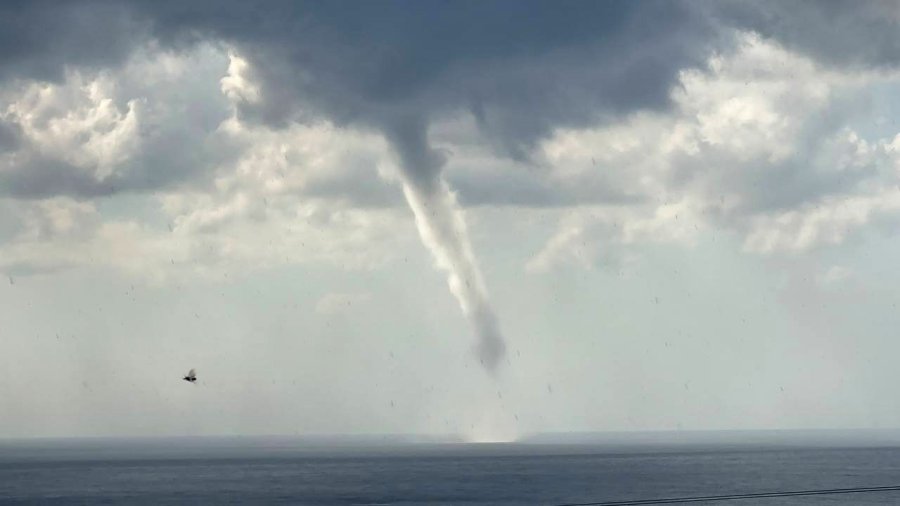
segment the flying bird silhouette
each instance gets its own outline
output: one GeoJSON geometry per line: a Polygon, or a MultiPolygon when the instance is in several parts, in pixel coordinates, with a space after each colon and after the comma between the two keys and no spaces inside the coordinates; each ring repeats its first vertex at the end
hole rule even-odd
{"type": "Polygon", "coordinates": [[[195,369],[191,369],[187,374],[187,375],[183,377],[183,380],[193,383],[197,380],[196,376],[195,369]]]}

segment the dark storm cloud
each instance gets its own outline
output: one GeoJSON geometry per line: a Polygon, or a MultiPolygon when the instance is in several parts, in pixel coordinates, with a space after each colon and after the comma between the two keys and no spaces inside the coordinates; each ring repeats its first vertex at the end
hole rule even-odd
{"type": "Polygon", "coordinates": [[[30,78],[48,81],[57,81],[62,78],[65,66],[73,66],[103,68],[122,62],[128,56],[136,44],[141,42],[146,34],[147,23],[135,18],[133,9],[122,3],[106,1],[84,1],[66,2],[33,0],[11,0],[0,2],[0,79],[17,78],[30,78]]]}
{"type": "MultiPolygon", "coordinates": [[[[563,2],[529,1],[312,2],[278,1],[111,2],[97,0],[68,2],[0,2],[0,80],[18,77],[58,80],[66,67],[110,68],[123,63],[135,48],[154,38],[165,47],[188,50],[203,40],[232,43],[251,63],[253,77],[261,86],[262,101],[240,104],[240,117],[274,126],[324,117],[336,123],[375,129],[386,135],[415,178],[426,184],[440,167],[442,154],[428,146],[427,127],[439,115],[464,110],[471,112],[487,142],[514,159],[526,159],[534,143],[555,128],[604,122],[635,110],[665,108],[680,69],[702,65],[711,50],[728,44],[727,27],[752,29],[832,64],[892,65],[900,55],[896,13],[887,2],[809,2],[717,3],[645,1],[563,2]]],[[[191,148],[203,138],[188,131],[215,128],[214,124],[189,125],[171,118],[153,126],[156,136],[145,138],[144,163],[113,180],[97,182],[72,173],[52,181],[48,174],[62,173],[61,167],[38,167],[35,174],[5,174],[5,193],[45,196],[60,193],[88,197],[124,190],[138,191],[171,186],[209,171],[211,151],[191,148]]],[[[545,205],[559,199],[523,182],[522,193],[503,198],[521,204],[545,205]]],[[[493,192],[463,182],[460,189],[463,202],[485,202],[493,192]]],[[[17,142],[14,134],[0,128],[0,149],[10,149],[17,142]]],[[[206,97],[218,92],[196,86],[206,97]]]]}
{"type": "MultiPolygon", "coordinates": [[[[120,66],[134,49],[155,38],[164,47],[188,50],[204,40],[232,43],[251,62],[253,77],[261,85],[262,101],[240,104],[240,117],[278,127],[295,120],[328,119],[338,124],[372,128],[386,135],[414,177],[421,171],[426,185],[440,167],[440,154],[427,145],[427,126],[437,115],[461,109],[472,111],[488,140],[504,153],[523,159],[535,141],[557,126],[585,124],[635,109],[664,107],[678,70],[703,61],[712,29],[700,14],[680,2],[437,2],[225,2],[5,2],[0,9],[0,79],[23,78],[58,81],[66,67],[96,69],[120,66]],[[436,158],[428,163],[416,156],[436,158]]],[[[114,180],[94,181],[79,174],[62,175],[60,163],[23,156],[37,173],[23,175],[24,165],[5,173],[4,193],[35,197],[60,193],[90,198],[116,191],[138,191],[166,187],[193,177],[212,165],[190,153],[207,151],[192,148],[203,136],[186,130],[211,129],[215,126],[186,124],[174,118],[152,126],[153,135],[142,134],[141,160],[114,180]]],[[[128,97],[116,98],[120,107],[128,97]]],[[[210,102],[199,98],[185,103],[210,102]]]]}
{"type": "Polygon", "coordinates": [[[197,38],[209,37],[233,42],[249,57],[262,84],[264,103],[243,109],[245,115],[277,126],[302,113],[322,114],[339,123],[360,123],[397,132],[397,121],[425,121],[448,109],[466,108],[474,113],[482,127],[508,152],[520,156],[528,145],[556,125],[594,122],[606,114],[666,106],[671,85],[679,69],[702,62],[712,30],[703,17],[679,2],[428,2],[269,2],[256,7],[247,2],[147,3],[138,7],[154,23],[155,35],[172,44],[186,44],[197,38]]]}
{"type": "Polygon", "coordinates": [[[523,157],[531,143],[555,126],[585,124],[603,119],[607,115],[639,109],[664,107],[678,70],[702,63],[710,48],[725,43],[717,24],[752,29],[829,61],[856,63],[896,63],[900,55],[897,15],[888,2],[769,2],[709,4],[653,1],[559,2],[529,1],[314,2],[225,0],[185,2],[13,1],[0,4],[0,76],[57,79],[65,66],[105,67],[119,63],[150,33],[172,47],[188,47],[200,40],[226,40],[240,47],[252,61],[263,86],[264,102],[243,108],[244,115],[276,126],[305,113],[321,114],[339,123],[361,122],[381,129],[395,121],[396,114],[423,116],[425,121],[447,109],[465,108],[473,113],[483,130],[507,153],[523,157]]]}
{"type": "Polygon", "coordinates": [[[791,1],[770,0],[743,3],[736,1],[709,4],[711,11],[722,23],[748,30],[776,39],[787,48],[804,53],[821,62],[839,66],[867,67],[896,66],[900,63],[900,10],[896,1],[890,0],[847,1],[837,0],[795,0],[791,1]]]}

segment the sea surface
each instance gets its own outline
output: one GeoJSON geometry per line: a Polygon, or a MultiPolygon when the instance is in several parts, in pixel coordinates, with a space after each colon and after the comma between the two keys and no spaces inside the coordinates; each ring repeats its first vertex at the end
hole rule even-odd
{"type": "MultiPolygon", "coordinates": [[[[318,442],[273,438],[180,438],[128,440],[109,439],[0,441],[0,504],[287,504],[336,505],[546,505],[742,493],[900,485],[900,447],[822,447],[795,445],[668,444],[512,443],[507,444],[318,442]]],[[[900,504],[900,491],[868,494],[760,499],[696,503],[737,505],[834,504],[873,505],[900,504]]]]}

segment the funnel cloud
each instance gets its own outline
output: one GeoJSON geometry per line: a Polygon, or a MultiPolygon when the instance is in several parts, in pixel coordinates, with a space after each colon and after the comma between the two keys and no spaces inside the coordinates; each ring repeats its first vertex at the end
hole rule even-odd
{"type": "Polygon", "coordinates": [[[477,340],[475,351],[480,362],[488,372],[494,373],[505,353],[506,345],[500,332],[497,318],[490,304],[487,290],[471,245],[464,217],[453,192],[441,176],[441,168],[445,162],[445,157],[428,145],[426,127],[423,122],[406,120],[388,127],[388,136],[399,156],[405,197],[414,215],[419,235],[434,257],[438,268],[446,272],[450,290],[457,299],[464,314],[473,325],[477,340]]]}

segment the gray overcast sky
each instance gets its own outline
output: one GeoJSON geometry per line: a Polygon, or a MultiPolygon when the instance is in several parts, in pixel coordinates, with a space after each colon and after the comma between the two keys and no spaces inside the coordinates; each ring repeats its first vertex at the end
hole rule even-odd
{"type": "Polygon", "coordinates": [[[897,395],[900,259],[900,6],[895,2],[287,2],[34,2],[0,4],[0,273],[0,437],[105,435],[384,433],[456,433],[472,440],[506,440],[541,431],[900,427],[897,395]],[[198,369],[198,385],[179,380],[190,367],[198,369]]]}

